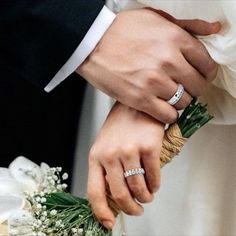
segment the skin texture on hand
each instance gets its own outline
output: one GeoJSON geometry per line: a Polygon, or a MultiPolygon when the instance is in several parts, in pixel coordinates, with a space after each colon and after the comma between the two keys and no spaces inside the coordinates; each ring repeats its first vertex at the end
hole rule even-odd
{"type": "Polygon", "coordinates": [[[135,109],[146,113],[164,123],[171,123],[175,121],[177,117],[176,109],[184,109],[190,102],[192,97],[198,96],[203,93],[207,83],[214,79],[217,71],[217,65],[211,58],[202,43],[191,34],[186,31],[196,34],[206,35],[218,32],[221,26],[217,23],[210,23],[199,20],[178,20],[163,12],[149,9],[140,9],[136,10],[120,12],[114,22],[105,34],[95,49],[81,66],[76,71],[94,86],[124,104],[135,109]],[[173,96],[177,89],[179,83],[183,84],[186,91],[180,101],[173,107],[166,102],[173,96]]]}
{"type": "Polygon", "coordinates": [[[159,157],[162,145],[162,141],[164,134],[164,125],[146,114],[135,110],[117,102],[114,106],[107,118],[90,152],[89,160],[88,196],[94,212],[97,217],[106,227],[111,228],[116,220],[107,204],[105,190],[105,183],[108,183],[112,196],[122,211],[131,215],[142,215],[143,209],[140,203],[147,203],[153,200],[153,193],[157,191],[160,185],[160,161],[159,157]],[[146,172],[145,176],[141,175],[130,176],[125,179],[123,174],[125,169],[126,170],[138,167],[143,167],[146,172]]]}

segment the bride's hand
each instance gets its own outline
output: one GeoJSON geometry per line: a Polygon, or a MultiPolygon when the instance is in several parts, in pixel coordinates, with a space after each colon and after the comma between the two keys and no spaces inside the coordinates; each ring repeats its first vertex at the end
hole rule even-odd
{"type": "Polygon", "coordinates": [[[91,149],[89,159],[88,196],[94,212],[100,222],[109,229],[113,226],[115,219],[106,201],[105,186],[107,181],[113,198],[123,212],[132,215],[139,215],[143,213],[143,208],[138,202],[143,203],[147,203],[153,200],[153,193],[157,191],[160,185],[160,161],[159,157],[164,133],[164,125],[160,123],[151,117],[143,113],[118,103],[116,103],[110,113],[97,138],[95,143],[91,149]],[[139,167],[143,167],[146,173],[127,177],[124,177],[124,170],[132,169],[139,167]]]}

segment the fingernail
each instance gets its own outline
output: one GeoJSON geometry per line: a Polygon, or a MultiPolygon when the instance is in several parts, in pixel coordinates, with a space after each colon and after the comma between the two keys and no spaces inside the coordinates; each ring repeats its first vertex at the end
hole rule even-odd
{"type": "Polygon", "coordinates": [[[113,223],[110,221],[102,221],[102,223],[106,228],[111,229],[113,228],[113,223]]]}

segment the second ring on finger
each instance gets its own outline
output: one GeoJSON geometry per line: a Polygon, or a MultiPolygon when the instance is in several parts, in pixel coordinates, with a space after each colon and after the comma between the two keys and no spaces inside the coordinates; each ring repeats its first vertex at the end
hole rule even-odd
{"type": "MultiPolygon", "coordinates": [[[[153,197],[153,196],[148,189],[145,179],[144,174],[140,173],[131,175],[125,177],[130,191],[131,191],[132,196],[137,199],[137,201],[141,202],[142,203],[147,203],[152,201],[153,197]]],[[[134,163],[123,163],[124,167],[124,172],[128,170],[134,170],[141,167],[140,163],[136,163],[132,162],[134,163]]]]}

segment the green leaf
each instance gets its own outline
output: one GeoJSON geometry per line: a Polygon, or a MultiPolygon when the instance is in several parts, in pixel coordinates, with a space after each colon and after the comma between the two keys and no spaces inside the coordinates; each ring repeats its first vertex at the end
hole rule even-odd
{"type": "Polygon", "coordinates": [[[46,196],[47,201],[46,201],[45,205],[49,208],[57,207],[58,208],[67,208],[73,206],[77,206],[81,205],[88,206],[89,203],[87,199],[71,195],[70,193],[60,192],[55,192],[57,193],[53,193],[46,196]]]}

